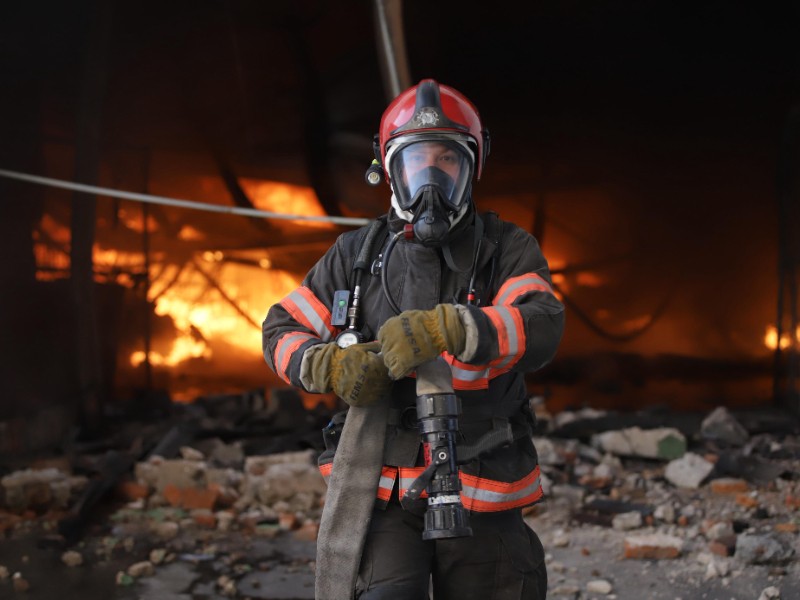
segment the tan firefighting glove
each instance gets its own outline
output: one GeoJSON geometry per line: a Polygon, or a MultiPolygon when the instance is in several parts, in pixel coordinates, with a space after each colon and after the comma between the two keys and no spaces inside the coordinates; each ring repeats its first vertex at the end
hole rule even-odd
{"type": "Polygon", "coordinates": [[[463,352],[466,342],[465,328],[455,306],[451,304],[440,304],[430,310],[409,310],[387,320],[380,329],[377,337],[381,344],[383,359],[393,380],[404,376],[421,364],[439,356],[444,350],[456,356],[463,352]]]}
{"type": "Polygon", "coordinates": [[[315,389],[324,392],[332,391],[351,406],[368,406],[374,403],[389,390],[391,383],[386,366],[378,353],[381,348],[378,342],[355,344],[343,349],[333,342],[323,346],[312,355],[310,367],[310,375],[315,389]]]}

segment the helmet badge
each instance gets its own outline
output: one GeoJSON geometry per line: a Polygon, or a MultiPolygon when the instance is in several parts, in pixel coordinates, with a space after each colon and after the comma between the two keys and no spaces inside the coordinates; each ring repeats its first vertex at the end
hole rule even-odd
{"type": "Polygon", "coordinates": [[[440,122],[440,116],[437,110],[432,107],[423,107],[417,112],[413,118],[414,124],[418,127],[434,127],[440,122]]]}

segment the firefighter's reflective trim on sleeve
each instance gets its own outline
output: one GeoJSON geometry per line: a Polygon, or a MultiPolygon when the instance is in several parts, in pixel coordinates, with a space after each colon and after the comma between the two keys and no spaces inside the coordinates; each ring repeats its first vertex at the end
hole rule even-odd
{"type": "Polygon", "coordinates": [[[452,355],[448,353],[443,354],[446,361],[450,366],[453,379],[453,386],[455,390],[472,390],[487,389],[489,384],[489,379],[490,369],[484,365],[472,365],[459,361],[452,355]]]}
{"type": "Polygon", "coordinates": [[[491,380],[510,371],[510,367],[506,367],[496,368],[483,365],[471,365],[457,360],[451,354],[444,352],[443,356],[451,368],[454,390],[480,390],[487,389],[491,380]]]}
{"type": "Polygon", "coordinates": [[[276,346],[273,357],[273,361],[277,375],[286,382],[292,384],[287,371],[293,354],[305,341],[317,338],[311,334],[300,332],[288,332],[281,337],[276,346]]]}
{"type": "Polygon", "coordinates": [[[512,305],[514,301],[524,294],[531,292],[545,292],[554,295],[551,285],[542,277],[535,273],[529,273],[509,279],[502,285],[493,301],[493,305],[512,305]]]}
{"type": "Polygon", "coordinates": [[[482,309],[497,330],[499,357],[491,362],[490,366],[498,369],[509,368],[521,358],[524,353],[526,345],[525,329],[520,312],[517,308],[509,306],[495,306],[482,309]]]}
{"type": "Polygon", "coordinates": [[[313,293],[308,287],[301,286],[284,298],[280,303],[295,320],[314,332],[325,342],[330,341],[337,331],[330,325],[331,315],[329,310],[313,293]]]}
{"type": "MultiPolygon", "coordinates": [[[[460,476],[463,488],[461,492],[462,503],[466,509],[476,512],[493,512],[526,506],[534,503],[540,499],[543,494],[540,481],[540,472],[538,466],[523,478],[515,482],[506,483],[466,474],[462,472],[460,476]]],[[[413,467],[407,468],[399,467],[400,475],[399,492],[401,499],[408,488],[423,471],[425,467],[413,467]]],[[[427,497],[426,491],[420,497],[427,497]]]]}

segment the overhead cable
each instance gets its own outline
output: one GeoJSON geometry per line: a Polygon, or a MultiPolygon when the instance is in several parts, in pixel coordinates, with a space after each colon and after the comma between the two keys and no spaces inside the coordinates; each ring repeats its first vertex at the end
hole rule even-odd
{"type": "Polygon", "coordinates": [[[0,177],[12,179],[41,185],[108,197],[118,198],[152,204],[170,206],[195,210],[271,219],[334,223],[338,225],[361,226],[368,224],[372,219],[352,217],[304,215],[279,213],[251,208],[210,204],[208,203],[126,191],[57,179],[2,169],[0,169],[0,177]]]}

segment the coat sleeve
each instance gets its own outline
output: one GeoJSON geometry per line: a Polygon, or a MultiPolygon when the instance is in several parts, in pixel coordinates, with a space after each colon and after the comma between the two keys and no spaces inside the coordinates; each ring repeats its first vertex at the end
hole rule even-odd
{"type": "Polygon", "coordinates": [[[490,367],[495,373],[511,370],[527,372],[538,370],[552,360],[562,336],[564,325],[564,306],[554,293],[548,265],[535,238],[515,225],[506,223],[498,266],[497,291],[490,306],[480,308],[468,306],[467,328],[475,336],[469,356],[460,357],[466,364],[490,367]]]}
{"type": "Polygon", "coordinates": [[[331,325],[331,308],[334,292],[339,289],[348,289],[348,271],[344,254],[344,236],[340,236],[335,243],[308,273],[300,286],[270,308],[262,326],[262,349],[266,362],[275,373],[286,382],[309,391],[301,382],[300,369],[304,353],[313,346],[333,341],[340,330],[331,325]]]}

